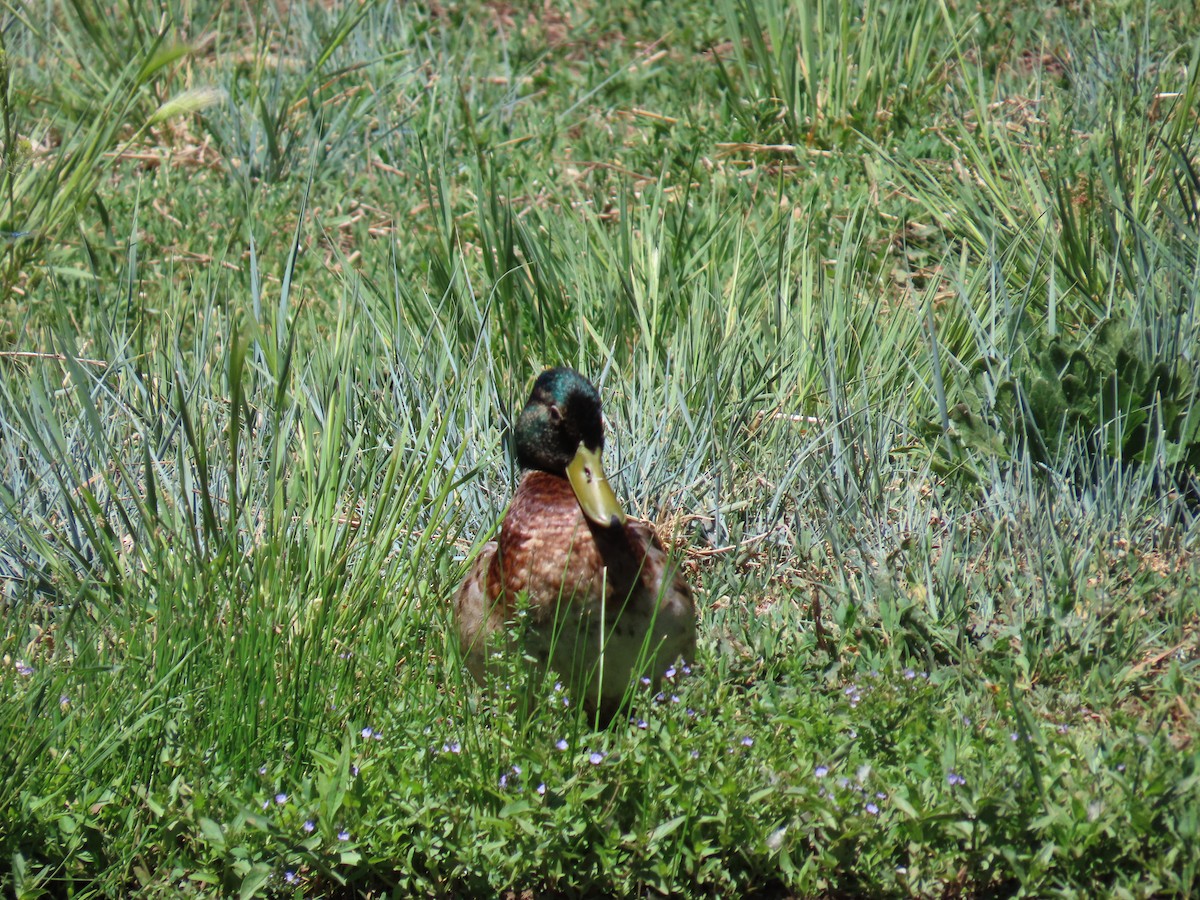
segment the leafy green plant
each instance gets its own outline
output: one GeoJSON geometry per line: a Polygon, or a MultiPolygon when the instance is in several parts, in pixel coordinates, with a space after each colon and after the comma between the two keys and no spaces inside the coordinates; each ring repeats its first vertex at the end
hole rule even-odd
{"type": "Polygon", "coordinates": [[[1113,318],[1079,338],[1061,334],[1051,338],[1040,330],[1009,361],[983,360],[976,364],[976,387],[953,413],[958,428],[974,430],[976,439],[999,439],[1028,454],[1040,465],[1056,468],[1071,454],[1085,451],[1076,464],[1085,476],[1105,461],[1158,466],[1174,485],[1194,490],[1196,474],[1200,469],[1200,405],[1192,361],[1172,344],[1159,345],[1152,330],[1131,328],[1126,320],[1113,318]]]}

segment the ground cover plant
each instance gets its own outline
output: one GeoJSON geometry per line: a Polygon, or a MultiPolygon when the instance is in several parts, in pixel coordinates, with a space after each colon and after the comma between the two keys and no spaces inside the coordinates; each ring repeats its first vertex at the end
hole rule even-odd
{"type": "Polygon", "coordinates": [[[0,35],[0,604],[0,886],[18,896],[1189,896],[1198,890],[1198,354],[1200,295],[1199,53],[1192,4],[861,2],[331,4],[71,3],[3,4],[0,35]],[[600,385],[610,428],[606,467],[628,511],[655,521],[698,591],[700,651],[655,694],[634,688],[622,721],[597,731],[554,679],[531,678],[518,657],[483,691],[464,675],[447,605],[470,557],[499,519],[516,476],[506,431],[540,369],[573,364],[600,385]]]}

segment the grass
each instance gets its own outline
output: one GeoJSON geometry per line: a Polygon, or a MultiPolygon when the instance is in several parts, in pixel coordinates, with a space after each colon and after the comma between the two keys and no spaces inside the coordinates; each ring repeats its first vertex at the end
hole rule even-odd
{"type": "Polygon", "coordinates": [[[1190,4],[681,3],[522,7],[472,2],[423,10],[382,1],[332,8],[171,0],[155,9],[73,2],[3,6],[0,354],[0,693],[0,885],[17,896],[875,895],[1189,896],[1197,891],[1200,568],[1196,563],[1200,412],[1195,381],[1200,293],[1197,150],[1200,62],[1190,4]],[[528,676],[517,658],[487,692],[463,675],[447,605],[471,555],[495,528],[516,478],[506,431],[539,369],[573,364],[600,383],[609,423],[608,470],[629,511],[656,521],[698,590],[700,657],[656,695],[635,694],[629,720],[597,733],[564,691],[528,676]]]}

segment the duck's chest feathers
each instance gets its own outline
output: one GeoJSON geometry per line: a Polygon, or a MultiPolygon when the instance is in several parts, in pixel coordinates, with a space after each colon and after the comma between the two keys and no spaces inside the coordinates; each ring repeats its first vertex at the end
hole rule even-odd
{"type": "Polygon", "coordinates": [[[524,475],[504,521],[488,581],[495,600],[502,592],[508,605],[520,591],[526,592],[535,622],[568,604],[580,612],[624,605],[640,584],[646,552],[639,532],[629,528],[608,529],[593,525],[584,517],[567,479],[537,471],[524,475]]]}

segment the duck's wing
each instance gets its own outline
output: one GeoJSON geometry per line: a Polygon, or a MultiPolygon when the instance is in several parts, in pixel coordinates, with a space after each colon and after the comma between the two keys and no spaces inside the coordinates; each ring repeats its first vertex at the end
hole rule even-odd
{"type": "Polygon", "coordinates": [[[644,561],[642,565],[642,583],[656,604],[654,629],[663,643],[665,663],[673,662],[677,655],[690,662],[695,659],[696,633],[696,608],[692,588],[684,576],[679,560],[666,552],[653,527],[648,523],[631,520],[627,526],[644,548],[644,561]]]}
{"type": "Polygon", "coordinates": [[[471,565],[459,589],[454,602],[454,613],[464,660],[468,668],[478,681],[483,681],[489,638],[495,627],[496,601],[489,590],[488,578],[497,550],[497,543],[492,541],[485,544],[471,565]]]}

